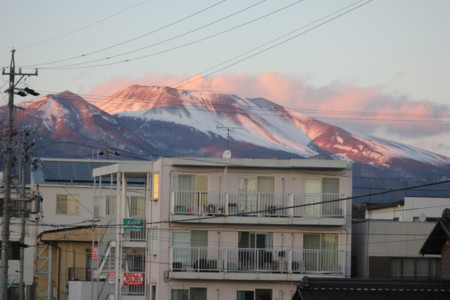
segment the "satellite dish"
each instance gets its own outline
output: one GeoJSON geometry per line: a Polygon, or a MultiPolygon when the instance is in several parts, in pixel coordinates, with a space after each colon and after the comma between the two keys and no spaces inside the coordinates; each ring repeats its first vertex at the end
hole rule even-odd
{"type": "Polygon", "coordinates": [[[426,220],[426,215],[423,213],[422,212],[419,216],[419,221],[421,222],[425,222],[426,220]]]}
{"type": "Polygon", "coordinates": [[[227,159],[231,158],[231,154],[232,155],[230,150],[225,150],[223,153],[222,157],[225,159],[227,159]]]}

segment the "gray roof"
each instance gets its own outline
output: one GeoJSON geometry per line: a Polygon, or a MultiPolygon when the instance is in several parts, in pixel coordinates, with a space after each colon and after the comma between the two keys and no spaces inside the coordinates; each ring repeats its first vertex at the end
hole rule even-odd
{"type": "Polygon", "coordinates": [[[432,299],[439,300],[450,299],[450,281],[444,281],[409,280],[389,278],[390,279],[364,279],[354,278],[350,279],[334,278],[320,278],[304,277],[301,284],[298,287],[292,299],[295,300],[329,300],[352,299],[378,300],[387,299],[393,300],[398,299],[407,300],[432,299]]]}
{"type": "Polygon", "coordinates": [[[447,208],[443,210],[442,216],[428,237],[424,244],[420,250],[420,254],[424,255],[425,254],[435,254],[440,255],[443,246],[446,241],[450,240],[450,209],[447,208]]]}
{"type": "MultiPolygon", "coordinates": [[[[35,166],[32,171],[33,180],[35,184],[49,184],[82,185],[93,185],[94,181],[92,170],[96,168],[112,165],[117,163],[117,161],[97,160],[71,160],[63,159],[59,160],[55,159],[41,159],[35,166]]],[[[109,182],[110,177],[105,177],[104,182],[109,182]]],[[[139,180],[133,183],[142,183],[144,180],[139,180]]]]}

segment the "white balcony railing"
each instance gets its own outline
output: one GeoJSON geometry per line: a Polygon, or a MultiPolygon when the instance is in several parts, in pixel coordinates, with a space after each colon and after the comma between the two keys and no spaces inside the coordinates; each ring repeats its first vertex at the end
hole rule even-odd
{"type": "Polygon", "coordinates": [[[306,249],[295,250],[289,249],[263,249],[229,248],[224,249],[191,247],[193,248],[173,248],[171,253],[172,257],[172,262],[171,271],[212,272],[233,272],[256,273],[289,273],[322,274],[344,274],[346,262],[346,252],[342,250],[328,250],[306,249]]]}
{"type": "Polygon", "coordinates": [[[339,201],[339,199],[345,199],[345,195],[337,193],[297,194],[291,194],[244,192],[181,191],[173,191],[171,194],[171,205],[172,213],[176,215],[182,215],[239,216],[243,215],[248,216],[283,217],[345,217],[345,205],[346,201],[339,201]]]}

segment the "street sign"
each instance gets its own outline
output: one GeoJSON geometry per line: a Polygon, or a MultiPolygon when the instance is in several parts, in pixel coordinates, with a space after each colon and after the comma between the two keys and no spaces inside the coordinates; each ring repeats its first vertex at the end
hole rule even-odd
{"type": "Polygon", "coordinates": [[[126,272],[128,273],[124,273],[124,285],[133,286],[142,286],[143,284],[143,273],[131,272],[126,272]]]}
{"type": "Polygon", "coordinates": [[[108,275],[108,281],[109,285],[115,285],[115,272],[109,272],[108,275]]]}
{"type": "Polygon", "coordinates": [[[93,261],[97,261],[98,259],[98,248],[94,247],[95,248],[92,248],[91,256],[91,260],[93,261]]]}
{"type": "Polygon", "coordinates": [[[137,218],[125,218],[124,221],[124,231],[127,232],[131,231],[136,232],[142,232],[143,230],[143,219],[137,218]]]}

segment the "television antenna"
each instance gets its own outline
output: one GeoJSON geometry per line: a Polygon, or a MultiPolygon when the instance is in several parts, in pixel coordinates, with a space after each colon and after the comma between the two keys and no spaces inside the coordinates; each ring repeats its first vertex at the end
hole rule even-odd
{"type": "MultiPolygon", "coordinates": [[[[217,125],[217,130],[227,130],[227,139],[228,143],[227,148],[228,152],[230,152],[230,156],[231,158],[230,139],[230,131],[237,129],[242,129],[239,127],[231,127],[221,126],[217,125]]],[[[224,154],[225,156],[225,153],[224,154]]]]}

